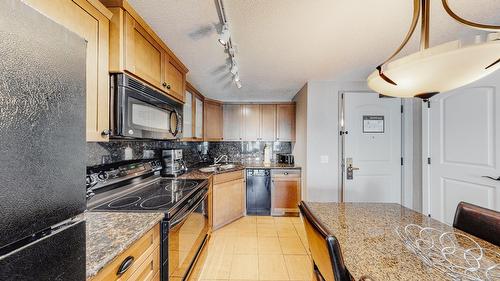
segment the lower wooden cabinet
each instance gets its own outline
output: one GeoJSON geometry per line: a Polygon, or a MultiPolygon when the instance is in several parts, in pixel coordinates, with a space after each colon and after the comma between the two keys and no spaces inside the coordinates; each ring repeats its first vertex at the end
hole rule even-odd
{"type": "Polygon", "coordinates": [[[271,195],[272,193],[271,206],[271,215],[283,215],[289,213],[298,213],[299,211],[298,206],[301,199],[301,170],[297,169],[292,170],[280,169],[272,170],[272,187],[271,195]]]}
{"type": "Polygon", "coordinates": [[[216,229],[229,223],[243,216],[245,212],[245,184],[243,171],[237,171],[228,173],[220,174],[215,175],[213,179],[213,228],[216,229]]]}
{"type": "Polygon", "coordinates": [[[133,244],[113,261],[105,267],[94,277],[89,280],[94,281],[145,281],[160,280],[159,268],[160,260],[160,240],[159,233],[160,235],[159,225],[156,225],[133,244]],[[125,272],[119,275],[117,273],[122,264],[128,260],[132,260],[132,263],[125,272]]]}

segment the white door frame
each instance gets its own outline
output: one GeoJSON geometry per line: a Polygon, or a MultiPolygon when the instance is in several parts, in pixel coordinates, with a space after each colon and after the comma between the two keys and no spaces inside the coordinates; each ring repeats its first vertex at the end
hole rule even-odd
{"type": "MultiPolygon", "coordinates": [[[[345,124],[344,120],[345,115],[345,111],[344,94],[349,93],[376,93],[372,91],[363,91],[347,90],[345,91],[339,91],[338,98],[339,99],[338,103],[339,107],[338,111],[339,113],[338,132],[339,141],[338,139],[339,147],[338,162],[339,172],[338,170],[339,178],[339,195],[338,193],[339,202],[344,202],[344,197],[345,181],[344,177],[345,167],[344,158],[345,160],[345,134],[344,136],[345,128],[345,124]]],[[[405,177],[407,176],[404,171],[404,167],[402,164],[401,169],[401,193],[400,204],[403,204],[405,196],[405,177]]],[[[405,122],[404,121],[403,114],[401,114],[401,158],[403,158],[405,147],[405,141],[404,126],[405,122]]]]}

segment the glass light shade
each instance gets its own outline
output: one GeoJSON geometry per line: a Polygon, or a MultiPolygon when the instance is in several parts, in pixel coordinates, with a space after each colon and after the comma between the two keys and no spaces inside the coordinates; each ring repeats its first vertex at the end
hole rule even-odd
{"type": "Polygon", "coordinates": [[[463,86],[480,79],[494,72],[500,68],[500,62],[490,66],[500,59],[500,40],[494,40],[483,43],[462,47],[460,41],[453,41],[409,55],[384,65],[383,74],[398,85],[393,85],[385,80],[380,76],[378,71],[374,71],[367,79],[369,88],[383,95],[398,97],[412,97],[420,95],[425,96],[425,94],[445,92],[463,86]]]}

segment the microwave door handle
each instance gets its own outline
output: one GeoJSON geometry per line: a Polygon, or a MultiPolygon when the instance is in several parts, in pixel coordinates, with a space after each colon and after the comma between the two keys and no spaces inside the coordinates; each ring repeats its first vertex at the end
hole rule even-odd
{"type": "Polygon", "coordinates": [[[183,209],[190,208],[179,218],[175,219],[172,223],[170,229],[172,230],[183,223],[191,213],[193,213],[198,207],[206,198],[207,197],[207,193],[205,193],[196,203],[192,205],[193,207],[191,208],[187,207],[183,208],[183,209]]]}

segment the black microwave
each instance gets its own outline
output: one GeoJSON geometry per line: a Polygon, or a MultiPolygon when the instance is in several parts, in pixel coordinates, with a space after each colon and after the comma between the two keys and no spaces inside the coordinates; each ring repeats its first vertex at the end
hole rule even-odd
{"type": "Polygon", "coordinates": [[[178,139],[182,138],[182,121],[183,105],[148,85],[128,75],[120,73],[111,75],[110,125],[111,129],[111,138],[147,139],[164,140],[178,139]]]}
{"type": "Polygon", "coordinates": [[[290,165],[294,164],[294,156],[291,154],[277,154],[277,162],[279,163],[290,164],[290,165]]]}

